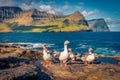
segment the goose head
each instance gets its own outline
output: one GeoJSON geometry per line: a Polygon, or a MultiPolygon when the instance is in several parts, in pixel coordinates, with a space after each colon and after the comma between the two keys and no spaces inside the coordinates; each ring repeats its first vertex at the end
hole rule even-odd
{"type": "Polygon", "coordinates": [[[72,52],[72,48],[67,49],[71,52],[72,52]]]}
{"type": "Polygon", "coordinates": [[[42,44],[44,45],[41,45],[43,49],[47,49],[46,45],[42,44]]]}
{"type": "Polygon", "coordinates": [[[46,45],[42,44],[42,46],[41,44],[42,48],[46,48],[46,45]]]}
{"type": "Polygon", "coordinates": [[[70,43],[67,39],[64,43],[64,45],[68,45],[70,43]]]}
{"type": "Polygon", "coordinates": [[[94,49],[90,48],[89,47],[88,52],[90,52],[94,49]]]}
{"type": "Polygon", "coordinates": [[[94,53],[95,58],[99,58],[99,55],[96,53],[94,53]]]}

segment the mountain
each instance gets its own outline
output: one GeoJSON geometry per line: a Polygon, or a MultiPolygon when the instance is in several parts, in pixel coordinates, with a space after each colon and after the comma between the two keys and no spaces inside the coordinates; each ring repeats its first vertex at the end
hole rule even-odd
{"type": "Polygon", "coordinates": [[[104,28],[106,32],[107,31],[106,27],[105,27],[101,24],[104,24],[106,26],[105,21],[99,20],[100,21],[96,20],[95,21],[93,20],[89,21],[89,26],[87,21],[84,17],[79,11],[75,11],[74,13],[67,15],[59,16],[61,15],[51,14],[46,12],[40,11],[36,10],[38,9],[22,10],[21,8],[17,7],[13,7],[3,6],[5,7],[0,7],[0,32],[6,32],[4,31],[9,32],[11,31],[16,32],[47,32],[45,31],[50,32],[65,32],[82,31],[91,31],[91,29],[94,31],[105,31],[103,30],[104,28]],[[94,27],[91,26],[91,24],[94,26],[94,27]],[[94,22],[94,25],[93,24],[94,22]]]}
{"type": "Polygon", "coordinates": [[[94,32],[109,32],[110,31],[108,26],[107,25],[104,19],[100,18],[102,19],[97,19],[89,20],[88,22],[89,26],[92,30],[94,32]]]}
{"type": "Polygon", "coordinates": [[[66,31],[64,32],[73,31],[81,31],[90,30],[90,29],[87,22],[84,17],[80,12],[77,11],[73,13],[65,16],[60,17],[59,15],[56,19],[55,17],[55,21],[62,32],[66,31]]]}
{"type": "Polygon", "coordinates": [[[13,7],[4,6],[0,7],[0,32],[11,32],[12,31],[10,27],[8,27],[8,26],[4,21],[8,19],[12,19],[17,17],[18,16],[19,16],[22,11],[22,9],[18,7],[13,7]]]}
{"type": "Polygon", "coordinates": [[[38,11],[37,9],[33,9],[27,10],[25,11],[18,7],[0,7],[0,14],[3,14],[1,15],[0,15],[0,19],[1,25],[5,25],[4,26],[0,26],[0,30],[2,33],[2,31],[4,32],[6,28],[8,32],[9,31],[15,31],[19,32],[23,31],[32,32],[45,32],[43,31],[52,32],[62,32],[79,31],[83,31],[90,30],[90,29],[87,22],[84,17],[81,13],[77,11],[71,14],[67,15],[60,16],[55,14],[45,13],[47,12],[38,11]]]}
{"type": "Polygon", "coordinates": [[[78,11],[74,12],[73,14],[69,15],[69,17],[68,18],[71,23],[82,24],[89,26],[88,25],[88,24],[83,15],[78,11]]]}
{"type": "Polygon", "coordinates": [[[4,20],[5,19],[9,19],[7,18],[11,19],[9,18],[14,18],[20,15],[20,12],[22,12],[22,9],[18,7],[14,7],[2,6],[4,7],[0,7],[0,21],[4,20]]]}

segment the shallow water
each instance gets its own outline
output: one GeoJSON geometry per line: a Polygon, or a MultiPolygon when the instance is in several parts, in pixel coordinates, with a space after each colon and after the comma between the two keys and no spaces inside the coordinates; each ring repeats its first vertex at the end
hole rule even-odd
{"type": "Polygon", "coordinates": [[[66,32],[60,33],[53,33],[55,32],[47,33],[27,33],[29,32],[25,33],[15,32],[12,32],[8,33],[0,33],[0,42],[2,43],[17,44],[21,44],[22,49],[23,48],[32,49],[41,49],[41,44],[46,44],[49,49],[57,50],[58,51],[62,51],[63,49],[63,43],[65,40],[69,40],[70,41],[70,45],[69,43],[68,48],[73,48],[73,51],[80,53],[85,53],[89,47],[91,47],[95,50],[92,52],[95,52],[101,55],[109,56],[120,55],[120,32],[72,32],[64,33],[66,32]]]}

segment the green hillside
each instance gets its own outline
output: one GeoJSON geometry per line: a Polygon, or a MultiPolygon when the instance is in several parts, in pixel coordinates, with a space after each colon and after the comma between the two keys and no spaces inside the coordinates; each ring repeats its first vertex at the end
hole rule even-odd
{"type": "Polygon", "coordinates": [[[22,11],[21,8],[19,12],[17,9],[17,13],[15,13],[17,8],[15,6],[15,8],[13,7],[9,9],[9,7],[5,8],[7,7],[3,7],[2,6],[1,11],[7,10],[8,12],[3,13],[5,14],[0,15],[0,32],[12,32],[10,31],[15,32],[68,32],[79,31],[83,31],[90,30],[90,29],[87,22],[84,17],[81,13],[77,11],[71,14],[63,16],[56,15],[54,14],[50,14],[45,12],[41,12],[35,9],[31,9],[26,11],[22,11]],[[13,8],[12,12],[14,12],[14,14],[9,12],[13,8]],[[6,15],[8,16],[5,16],[6,15]],[[12,15],[14,16],[11,16],[12,15]]]}

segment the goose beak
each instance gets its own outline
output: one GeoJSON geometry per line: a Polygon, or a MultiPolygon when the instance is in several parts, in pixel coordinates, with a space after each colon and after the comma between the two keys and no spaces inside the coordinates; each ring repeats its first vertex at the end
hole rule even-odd
{"type": "Polygon", "coordinates": [[[66,45],[70,43],[67,39],[64,43],[65,45],[66,43],[66,45]]]}

